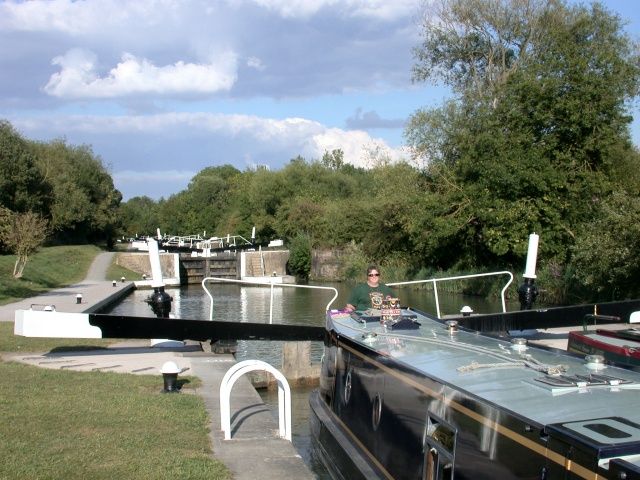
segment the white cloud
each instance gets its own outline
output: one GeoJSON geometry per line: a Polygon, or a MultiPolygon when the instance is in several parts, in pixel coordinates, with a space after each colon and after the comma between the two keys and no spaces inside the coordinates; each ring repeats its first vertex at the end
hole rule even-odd
{"type": "Polygon", "coordinates": [[[344,153],[344,158],[345,162],[359,167],[370,168],[375,166],[381,162],[391,161],[392,162],[407,159],[406,155],[402,150],[389,147],[383,140],[373,138],[366,132],[357,130],[347,131],[335,128],[330,128],[319,134],[313,136],[310,140],[312,147],[316,153],[316,158],[321,158],[324,152],[336,149],[341,149],[344,153]]]}
{"type": "Polygon", "coordinates": [[[259,71],[263,71],[266,67],[260,59],[256,57],[249,57],[247,60],[247,66],[251,68],[253,68],[259,71]]]}
{"type": "Polygon", "coordinates": [[[392,1],[386,0],[249,0],[262,7],[278,12],[284,18],[308,18],[325,8],[329,8],[339,12],[343,15],[355,17],[361,17],[376,18],[382,20],[393,20],[414,14],[419,4],[417,0],[396,0],[392,1]]]}
{"type": "Polygon", "coordinates": [[[8,0],[0,3],[0,29],[23,31],[58,31],[74,35],[87,34],[93,34],[111,27],[116,27],[128,24],[141,26],[158,23],[163,18],[175,12],[176,4],[163,0],[138,0],[134,2],[127,2],[116,0],[103,0],[98,2],[66,0],[34,0],[28,1],[8,0]]]}
{"type": "Polygon", "coordinates": [[[172,65],[156,66],[147,59],[140,59],[128,53],[123,54],[122,61],[109,71],[108,75],[100,77],[97,72],[97,58],[92,52],[81,49],[71,49],[65,55],[54,58],[52,63],[60,67],[60,71],[52,75],[43,90],[51,96],[66,98],[111,98],[139,94],[209,94],[229,90],[237,79],[236,70],[237,66],[236,57],[233,53],[228,52],[220,56],[215,63],[205,64],[186,63],[179,61],[172,65]]]}
{"type": "Polygon", "coordinates": [[[151,115],[125,116],[65,116],[53,118],[22,120],[16,119],[11,122],[19,129],[25,131],[49,131],[52,136],[61,135],[73,136],[74,132],[96,135],[120,135],[129,134],[159,136],[165,141],[171,138],[194,138],[193,142],[198,142],[198,137],[210,139],[213,134],[236,141],[250,140],[253,146],[247,146],[244,154],[253,160],[263,163],[252,151],[258,144],[262,149],[277,151],[288,150],[291,158],[298,155],[302,155],[309,159],[321,158],[325,151],[341,148],[345,154],[345,161],[357,166],[370,167],[381,158],[387,158],[392,161],[407,157],[402,151],[389,147],[383,140],[374,138],[364,131],[329,128],[317,122],[301,118],[272,119],[249,115],[232,114],[194,113],[182,112],[151,115]]]}

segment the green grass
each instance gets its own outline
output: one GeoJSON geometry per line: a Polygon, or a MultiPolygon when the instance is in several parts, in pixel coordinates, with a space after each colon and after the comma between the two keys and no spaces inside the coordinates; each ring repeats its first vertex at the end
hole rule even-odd
{"type": "Polygon", "coordinates": [[[34,296],[51,289],[72,284],[84,279],[91,263],[101,249],[93,245],[81,245],[79,246],[60,246],[43,248],[29,259],[22,278],[18,279],[13,278],[12,273],[16,257],[12,255],[0,255],[0,304],[5,304],[34,296]]]}
{"type": "Polygon", "coordinates": [[[117,256],[117,252],[115,257],[114,255],[114,260],[108,269],[106,274],[107,280],[115,280],[119,282],[122,277],[129,281],[133,281],[142,280],[142,276],[140,273],[130,270],[115,263],[117,256]]]}
{"type": "MultiPolygon", "coordinates": [[[[124,478],[129,479],[225,479],[231,477],[225,466],[212,457],[208,432],[209,420],[201,397],[186,393],[202,385],[198,378],[186,378],[181,395],[162,395],[162,382],[159,376],[121,374],[108,372],[79,372],[52,370],[9,362],[0,362],[0,384],[3,392],[0,398],[0,459],[0,479],[82,479],[86,478],[99,479],[124,478]]],[[[13,322],[0,322],[0,352],[42,352],[106,347],[117,340],[28,338],[13,335],[13,322]]]]}
{"type": "MultiPolygon", "coordinates": [[[[110,479],[114,478],[139,479],[225,479],[231,476],[226,467],[212,457],[208,429],[210,424],[202,398],[194,394],[163,395],[160,377],[99,372],[76,372],[46,369],[17,363],[0,361],[0,459],[0,479],[110,479]]],[[[14,256],[0,256],[0,305],[30,297],[51,289],[75,283],[84,279],[91,263],[101,249],[94,246],[45,247],[29,260],[22,279],[12,279],[14,256]]],[[[13,322],[0,322],[0,352],[42,352],[106,347],[117,339],[68,339],[28,338],[13,335],[13,322]]],[[[134,279],[133,273],[119,267],[110,274],[134,279]]],[[[182,388],[186,393],[201,384],[195,377],[182,388]]]]}
{"type": "Polygon", "coordinates": [[[104,372],[75,372],[45,369],[11,362],[0,362],[0,375],[3,385],[0,401],[0,437],[4,439],[0,444],[0,478],[41,479],[111,479],[115,478],[138,479],[229,479],[229,471],[211,456],[208,429],[209,422],[202,399],[198,395],[180,394],[161,394],[162,385],[157,376],[119,374],[104,372]]]}

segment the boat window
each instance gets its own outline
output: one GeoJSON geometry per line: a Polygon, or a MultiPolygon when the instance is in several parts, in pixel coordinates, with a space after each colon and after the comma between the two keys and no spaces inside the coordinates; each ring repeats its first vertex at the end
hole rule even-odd
{"type": "Polygon", "coordinates": [[[633,436],[629,434],[611,426],[606,424],[600,423],[593,423],[591,424],[585,424],[584,427],[606,437],[614,439],[628,438],[633,436]]]}
{"type": "Polygon", "coordinates": [[[449,480],[454,478],[454,469],[457,431],[453,426],[430,412],[428,411],[423,439],[424,457],[422,480],[449,480]]]}

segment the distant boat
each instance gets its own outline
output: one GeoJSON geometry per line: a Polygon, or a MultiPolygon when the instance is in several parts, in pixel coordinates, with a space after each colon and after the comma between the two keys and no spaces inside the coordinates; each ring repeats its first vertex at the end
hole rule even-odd
{"type": "Polygon", "coordinates": [[[580,354],[596,354],[601,355],[608,361],[624,366],[640,369],[640,329],[634,328],[621,330],[611,330],[599,329],[589,331],[577,332],[570,332],[568,340],[568,350],[580,354]]]}

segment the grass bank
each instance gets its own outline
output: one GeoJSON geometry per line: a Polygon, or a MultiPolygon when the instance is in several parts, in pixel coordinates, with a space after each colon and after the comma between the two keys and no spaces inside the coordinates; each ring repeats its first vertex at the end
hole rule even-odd
{"type": "Polygon", "coordinates": [[[157,377],[100,372],[75,372],[44,369],[12,362],[0,362],[0,375],[5,386],[0,404],[0,436],[4,439],[0,444],[0,478],[41,479],[47,478],[84,479],[111,479],[115,478],[138,479],[229,479],[227,468],[211,457],[207,430],[208,420],[202,398],[191,394],[163,395],[157,377]]]}
{"type": "MultiPolygon", "coordinates": [[[[224,465],[213,458],[208,433],[210,423],[201,396],[186,393],[199,383],[196,379],[183,387],[184,394],[164,396],[158,376],[120,374],[108,372],[77,372],[46,369],[0,360],[0,374],[2,393],[0,397],[0,459],[0,479],[86,479],[110,479],[114,478],[139,479],[225,479],[231,476],[224,465]]],[[[91,263],[100,250],[96,246],[46,247],[30,259],[22,279],[12,279],[14,256],[0,256],[0,304],[30,297],[51,289],[75,283],[84,279],[91,263]]],[[[117,340],[24,338],[13,335],[13,322],[0,322],[0,352],[44,352],[63,349],[74,350],[105,347],[117,340]]],[[[122,270],[112,270],[110,275],[127,276],[122,270]]]]}
{"type": "MultiPolygon", "coordinates": [[[[166,395],[161,393],[162,385],[157,375],[133,375],[105,372],[77,372],[46,369],[0,360],[0,375],[3,393],[0,399],[0,438],[4,438],[0,445],[0,478],[49,479],[110,479],[114,478],[139,479],[225,479],[231,477],[226,467],[212,457],[208,432],[209,421],[202,398],[189,393],[200,382],[196,379],[184,385],[182,395],[166,395]]],[[[13,336],[13,322],[0,322],[0,352],[42,352],[64,349],[74,350],[105,347],[117,340],[28,338],[13,336]]]]}
{"type": "MultiPolygon", "coordinates": [[[[12,277],[13,268],[16,257],[12,255],[0,255],[0,305],[35,296],[52,289],[67,286],[82,281],[85,277],[92,262],[101,249],[93,245],[79,245],[77,246],[68,246],[46,247],[41,249],[29,259],[22,278],[16,279],[12,277]]],[[[114,260],[107,271],[105,280],[118,280],[122,277],[129,279],[139,279],[141,275],[118,265],[117,266],[114,260]]]]}
{"type": "Polygon", "coordinates": [[[18,279],[13,278],[12,273],[16,257],[12,255],[0,255],[0,304],[6,304],[22,299],[32,297],[51,289],[69,285],[76,283],[84,279],[91,263],[95,257],[101,250],[93,245],[81,245],[77,246],[59,246],[42,248],[29,259],[22,278],[18,279]]]}

